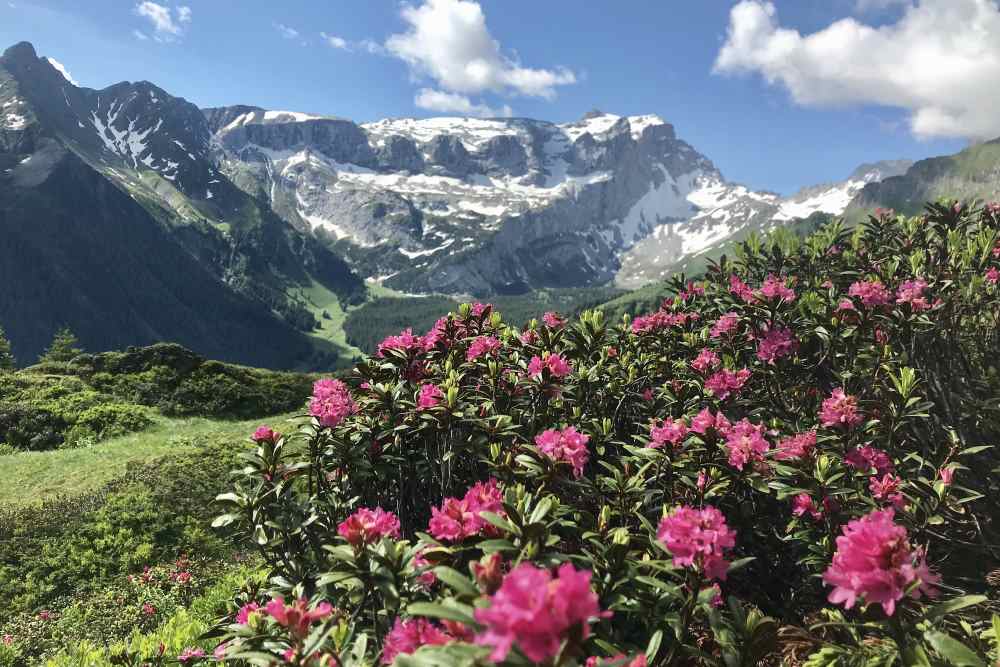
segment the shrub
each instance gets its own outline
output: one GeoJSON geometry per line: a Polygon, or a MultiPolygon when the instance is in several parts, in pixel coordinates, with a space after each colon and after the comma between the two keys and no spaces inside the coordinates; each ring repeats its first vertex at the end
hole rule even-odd
{"type": "Polygon", "coordinates": [[[45,364],[64,364],[70,362],[76,357],[82,354],[83,350],[77,347],[78,339],[68,327],[64,327],[57,331],[48,349],[39,357],[39,362],[45,364]]]}
{"type": "Polygon", "coordinates": [[[990,619],[998,559],[996,441],[1000,435],[996,358],[1000,358],[1000,206],[974,209],[948,203],[910,220],[883,213],[854,231],[832,224],[794,248],[746,244],[736,262],[722,258],[701,282],[672,281],[673,296],[652,313],[610,325],[598,310],[569,323],[553,316],[525,331],[506,325],[489,304],[466,305],[422,336],[406,332],[383,341],[376,356],[359,365],[350,388],[328,380],[316,384],[310,419],[294,434],[258,433],[256,451],[245,456],[216,525],[253,542],[273,573],[266,591],[223,625],[229,658],[257,664],[525,664],[798,664],[819,665],[916,664],[984,665],[997,660],[999,618],[990,619]]]}
{"type": "Polygon", "coordinates": [[[67,433],[65,438],[68,443],[77,444],[88,440],[99,441],[107,438],[126,434],[141,431],[149,427],[153,422],[142,407],[121,403],[109,403],[94,406],[85,410],[77,417],[74,425],[67,433]]]}

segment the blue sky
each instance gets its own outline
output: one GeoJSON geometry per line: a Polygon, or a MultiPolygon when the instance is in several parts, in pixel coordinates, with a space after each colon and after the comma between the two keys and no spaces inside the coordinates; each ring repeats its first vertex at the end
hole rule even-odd
{"type": "MultiPolygon", "coordinates": [[[[336,115],[362,121],[391,116],[429,116],[459,109],[567,121],[595,108],[619,114],[655,113],[674,124],[679,135],[714,161],[728,179],[786,194],[808,184],[841,179],[863,161],[953,153],[975,138],[1000,135],[997,122],[967,105],[937,105],[935,86],[959,86],[940,93],[958,100],[999,73],[979,71],[982,54],[971,49],[964,60],[939,68],[925,62],[928,36],[921,34],[922,52],[913,47],[915,31],[954,20],[991,29],[1000,12],[992,0],[748,0],[626,0],[583,2],[579,0],[414,0],[408,5],[392,0],[258,1],[0,0],[0,44],[30,40],[41,54],[57,58],[81,85],[100,88],[121,80],[148,80],[201,106],[247,103],[265,107],[336,115]],[[897,56],[877,56],[884,48],[897,56]]],[[[939,48],[950,56],[951,38],[942,34],[939,48]]]]}

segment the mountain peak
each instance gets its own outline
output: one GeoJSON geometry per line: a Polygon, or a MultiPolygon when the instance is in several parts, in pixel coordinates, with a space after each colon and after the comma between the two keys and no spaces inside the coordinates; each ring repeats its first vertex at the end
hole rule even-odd
{"type": "Polygon", "coordinates": [[[22,41],[6,49],[3,55],[3,60],[22,61],[30,61],[37,60],[38,57],[34,47],[30,42],[22,41]]]}
{"type": "Polygon", "coordinates": [[[586,120],[603,117],[603,116],[610,115],[605,112],[595,108],[585,113],[581,118],[581,120],[586,120]]]}

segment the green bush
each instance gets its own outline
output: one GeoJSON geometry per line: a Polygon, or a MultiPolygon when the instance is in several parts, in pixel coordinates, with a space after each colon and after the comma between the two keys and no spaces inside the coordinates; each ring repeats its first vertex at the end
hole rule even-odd
{"type": "Polygon", "coordinates": [[[141,431],[152,425],[153,421],[144,409],[136,405],[121,403],[109,403],[90,407],[79,414],[73,427],[68,430],[65,437],[66,443],[77,445],[87,441],[98,441],[111,437],[141,431]]]}

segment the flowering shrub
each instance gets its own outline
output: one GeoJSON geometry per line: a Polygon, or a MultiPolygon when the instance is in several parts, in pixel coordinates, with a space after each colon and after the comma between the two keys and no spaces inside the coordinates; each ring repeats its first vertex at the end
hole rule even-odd
{"type": "Polygon", "coordinates": [[[551,313],[522,330],[507,325],[489,304],[465,305],[420,337],[409,331],[391,337],[345,382],[321,381],[298,433],[258,433],[215,524],[253,541],[271,571],[270,585],[253,600],[243,600],[218,628],[221,659],[264,665],[474,665],[868,665],[985,665],[997,659],[1000,618],[990,619],[1000,559],[995,444],[1000,435],[999,290],[989,276],[1000,268],[997,210],[933,205],[922,218],[902,219],[885,212],[853,231],[831,224],[792,249],[749,241],[737,261],[721,260],[698,282],[674,280],[675,294],[652,313],[610,324],[599,310],[569,320],[551,313]]]}

